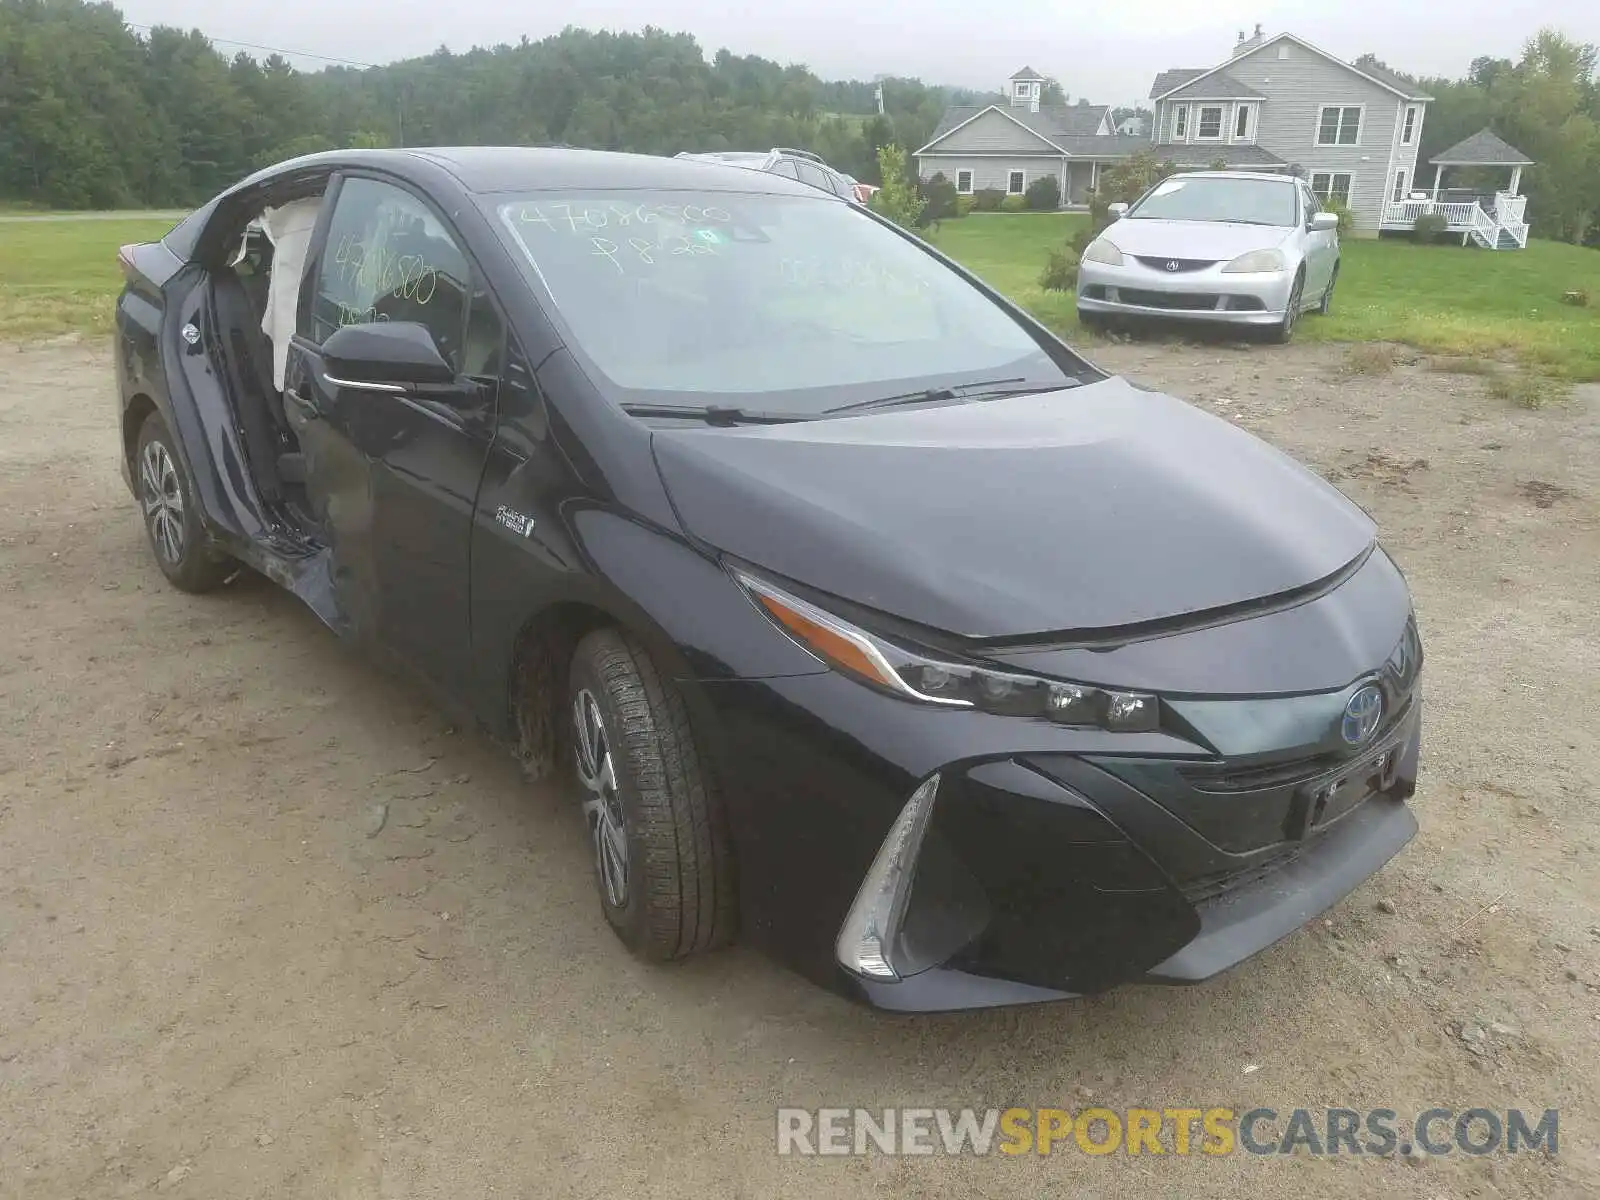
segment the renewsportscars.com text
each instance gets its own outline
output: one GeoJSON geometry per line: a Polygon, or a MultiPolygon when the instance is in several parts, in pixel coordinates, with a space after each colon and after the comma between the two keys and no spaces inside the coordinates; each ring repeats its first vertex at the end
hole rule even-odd
{"type": "Polygon", "coordinates": [[[973,1156],[1049,1155],[1057,1153],[1200,1156],[1253,1155],[1489,1155],[1539,1151],[1558,1154],[1559,1110],[1428,1109],[1407,1118],[1392,1109],[1248,1109],[1196,1106],[1113,1110],[1105,1107],[976,1109],[918,1108],[780,1108],[776,1115],[776,1150],[781,1155],[861,1156],[867,1154],[973,1156]]]}

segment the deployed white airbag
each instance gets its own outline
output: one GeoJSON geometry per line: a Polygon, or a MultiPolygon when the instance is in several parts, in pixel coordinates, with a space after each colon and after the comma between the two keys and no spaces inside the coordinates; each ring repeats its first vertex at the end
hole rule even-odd
{"type": "Polygon", "coordinates": [[[265,313],[262,320],[262,330],[272,344],[274,386],[280,391],[284,389],[288,346],[297,325],[297,304],[310,238],[317,220],[323,198],[314,197],[263,210],[259,223],[274,246],[265,313]]]}

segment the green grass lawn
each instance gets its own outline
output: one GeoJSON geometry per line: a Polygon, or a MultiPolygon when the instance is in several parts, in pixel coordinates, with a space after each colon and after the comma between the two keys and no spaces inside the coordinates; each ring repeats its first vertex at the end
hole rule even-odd
{"type": "Polygon", "coordinates": [[[159,239],[176,223],[169,217],[32,221],[0,221],[0,340],[15,340],[73,332],[99,333],[111,330],[113,307],[122,282],[116,251],[122,244],[159,239]]]}
{"type": "MultiPolygon", "coordinates": [[[[1331,317],[1305,319],[1295,336],[1308,341],[1397,341],[1439,353],[1492,358],[1516,358],[1554,374],[1575,379],[1600,379],[1600,251],[1535,239],[1522,251],[1490,252],[1446,244],[1422,246],[1405,241],[1345,238],[1341,274],[1331,317]],[[1561,304],[1562,293],[1575,289],[1588,291],[1592,302],[1586,309],[1561,304]]],[[[1068,239],[1087,218],[1079,215],[1000,215],[945,221],[930,240],[1058,330],[1079,337],[1071,295],[1046,292],[1037,283],[1048,249],[1068,239]]]]}
{"type": "MultiPolygon", "coordinates": [[[[1452,245],[1418,246],[1406,241],[1346,239],[1334,315],[1303,320],[1297,337],[1307,340],[1404,342],[1434,352],[1483,358],[1516,358],[1550,373],[1574,379],[1600,379],[1600,251],[1534,239],[1524,251],[1484,252],[1452,245]],[[1593,302],[1585,309],[1561,304],[1561,293],[1573,289],[1588,290],[1593,302]]],[[[0,340],[110,330],[113,303],[121,284],[115,253],[121,244],[160,238],[175,221],[170,215],[108,219],[0,222],[0,340]]],[[[1072,296],[1040,289],[1037,281],[1049,248],[1065,243],[1088,219],[1078,214],[998,214],[944,222],[930,240],[1062,333],[1079,338],[1072,296]]]]}

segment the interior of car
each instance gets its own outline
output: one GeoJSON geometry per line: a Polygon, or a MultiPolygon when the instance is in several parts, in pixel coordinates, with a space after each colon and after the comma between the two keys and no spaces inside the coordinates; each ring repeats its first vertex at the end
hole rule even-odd
{"type": "Polygon", "coordinates": [[[315,536],[319,523],[306,490],[306,463],[286,412],[283,388],[289,345],[298,328],[319,343],[340,326],[356,323],[402,321],[422,324],[460,375],[491,388],[502,367],[504,325],[485,297],[469,297],[470,273],[465,256],[439,221],[411,194],[373,180],[353,179],[342,189],[322,256],[308,264],[311,237],[325,203],[326,178],[252,199],[232,213],[218,213],[219,228],[207,236],[206,339],[217,374],[235,414],[250,469],[262,500],[285,516],[294,532],[315,536]],[[301,286],[308,271],[317,274],[310,287],[301,286]]]}

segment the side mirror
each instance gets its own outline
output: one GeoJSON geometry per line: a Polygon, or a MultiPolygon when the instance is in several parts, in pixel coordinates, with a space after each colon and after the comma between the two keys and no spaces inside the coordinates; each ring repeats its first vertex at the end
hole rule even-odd
{"type": "Polygon", "coordinates": [[[1309,227],[1312,232],[1337,230],[1339,219],[1337,213],[1327,212],[1318,212],[1312,216],[1309,227]]]}
{"type": "Polygon", "coordinates": [[[1108,213],[1112,219],[1119,219],[1125,215],[1129,208],[1129,204],[1125,202],[1114,202],[1108,206],[1108,213]]]}
{"type": "Polygon", "coordinates": [[[454,383],[457,374],[440,352],[430,331],[421,323],[396,321],[355,324],[342,327],[329,336],[321,349],[329,374],[352,384],[387,384],[382,390],[398,389],[408,385],[436,385],[454,383]]]}

